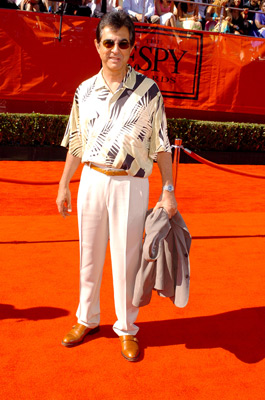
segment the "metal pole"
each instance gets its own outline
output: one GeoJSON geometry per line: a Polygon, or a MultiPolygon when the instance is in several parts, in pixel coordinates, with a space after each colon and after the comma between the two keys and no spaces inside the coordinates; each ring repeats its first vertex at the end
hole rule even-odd
{"type": "Polygon", "coordinates": [[[57,38],[60,42],[61,38],[62,28],[63,17],[63,13],[60,14],[60,19],[59,32],[59,36],[57,38]]]}
{"type": "Polygon", "coordinates": [[[180,156],[180,150],[182,143],[182,139],[175,139],[175,146],[173,162],[173,184],[176,191],[176,189],[177,179],[179,162],[180,156]]]}
{"type": "Polygon", "coordinates": [[[61,8],[59,9],[60,11],[60,15],[59,32],[59,36],[55,38],[58,39],[60,42],[62,37],[62,35],[61,37],[62,31],[63,15],[64,11],[66,7],[66,0],[63,0],[62,4],[61,2],[61,8]]]}
{"type": "Polygon", "coordinates": [[[224,13],[224,6],[222,6],[221,9],[220,19],[219,22],[219,33],[221,33],[222,24],[224,13]]]}

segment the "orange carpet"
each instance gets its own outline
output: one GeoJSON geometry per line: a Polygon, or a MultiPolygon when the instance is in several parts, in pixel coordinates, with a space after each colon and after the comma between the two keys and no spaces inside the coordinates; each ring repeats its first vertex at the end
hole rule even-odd
{"type": "MultiPolygon", "coordinates": [[[[83,345],[70,349],[64,348],[59,342],[75,322],[75,315],[78,299],[78,240],[75,202],[78,184],[72,183],[73,215],[65,220],[58,215],[55,203],[57,186],[31,186],[0,183],[0,235],[1,295],[0,308],[1,330],[1,380],[0,391],[1,399],[84,400],[110,399],[131,400],[169,400],[174,399],[193,400],[263,400],[265,389],[264,377],[265,373],[265,252],[265,194],[264,181],[230,174],[197,164],[180,164],[177,191],[179,208],[193,237],[191,252],[191,290],[189,304],[183,309],[178,309],[167,299],[162,299],[154,293],[150,305],[141,309],[137,323],[140,328],[139,335],[142,351],[139,363],[128,363],[120,354],[120,344],[112,330],[115,319],[109,251],[107,253],[101,295],[101,331],[91,340],[85,340],[83,345]]],[[[2,162],[0,164],[0,177],[13,179],[47,181],[59,180],[63,167],[61,162],[2,162]]],[[[161,184],[156,166],[150,180],[150,206],[154,205],[159,195],[161,184]]],[[[265,175],[265,166],[232,166],[238,170],[265,175]]],[[[74,178],[81,176],[79,168],[74,178]]]]}

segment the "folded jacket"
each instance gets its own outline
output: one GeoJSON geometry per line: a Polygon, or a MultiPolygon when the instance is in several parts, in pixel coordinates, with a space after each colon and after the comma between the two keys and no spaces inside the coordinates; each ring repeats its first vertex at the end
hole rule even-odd
{"type": "Polygon", "coordinates": [[[148,211],[145,226],[145,236],[140,266],[136,277],[133,300],[133,305],[137,307],[145,306],[150,303],[152,295],[152,290],[156,290],[159,295],[163,297],[169,297],[177,307],[185,307],[189,299],[190,269],[189,255],[191,243],[191,237],[187,227],[179,211],[175,216],[170,219],[164,209],[160,208],[155,213],[150,210],[148,211]]]}

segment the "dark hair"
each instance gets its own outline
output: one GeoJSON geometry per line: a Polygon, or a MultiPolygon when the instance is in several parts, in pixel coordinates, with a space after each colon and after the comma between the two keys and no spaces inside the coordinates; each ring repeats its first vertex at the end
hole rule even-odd
{"type": "MultiPolygon", "coordinates": [[[[237,8],[235,4],[235,2],[236,1],[232,0],[229,5],[229,7],[236,8],[237,8]]],[[[239,4],[238,8],[243,8],[242,0],[240,0],[240,6],[239,4]]]]}
{"type": "Polygon", "coordinates": [[[187,11],[187,7],[188,9],[187,3],[184,3],[183,2],[179,3],[180,5],[180,7],[183,13],[186,13],[187,11]]]}
{"type": "Polygon", "coordinates": [[[121,10],[117,11],[112,11],[104,15],[97,26],[96,33],[96,39],[99,44],[100,41],[102,36],[102,32],[105,27],[107,26],[116,31],[122,28],[123,26],[127,28],[129,32],[130,43],[131,47],[134,45],[135,39],[135,30],[134,25],[131,19],[128,14],[121,10]]]}

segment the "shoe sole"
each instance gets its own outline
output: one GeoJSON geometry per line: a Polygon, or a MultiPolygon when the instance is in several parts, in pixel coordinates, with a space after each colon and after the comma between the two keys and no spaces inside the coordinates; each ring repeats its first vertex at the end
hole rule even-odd
{"type": "Polygon", "coordinates": [[[123,354],[123,352],[121,352],[122,356],[128,361],[130,362],[134,362],[138,361],[140,354],[140,352],[137,357],[131,358],[128,357],[123,354]]]}
{"type": "Polygon", "coordinates": [[[62,340],[61,344],[65,347],[74,347],[79,345],[83,343],[84,340],[87,336],[92,335],[100,331],[100,327],[98,325],[98,327],[91,329],[80,341],[72,343],[64,343],[62,340]]]}

